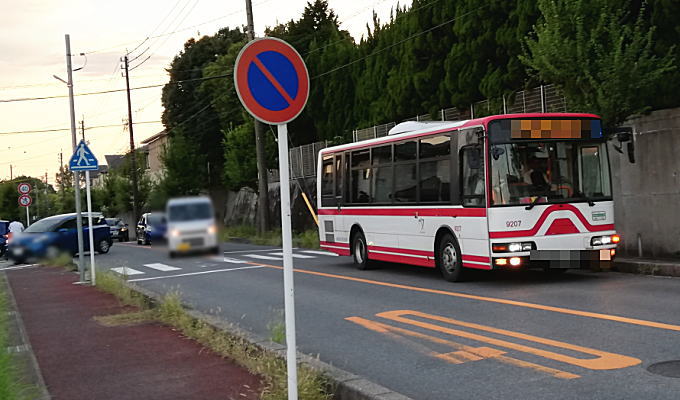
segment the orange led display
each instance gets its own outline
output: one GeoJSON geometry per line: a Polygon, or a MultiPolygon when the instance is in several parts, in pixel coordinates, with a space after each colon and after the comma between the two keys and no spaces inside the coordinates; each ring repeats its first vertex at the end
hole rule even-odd
{"type": "Polygon", "coordinates": [[[511,139],[578,139],[584,137],[590,137],[591,131],[590,120],[570,119],[566,120],[552,119],[545,120],[535,119],[517,119],[511,121],[511,139]]]}

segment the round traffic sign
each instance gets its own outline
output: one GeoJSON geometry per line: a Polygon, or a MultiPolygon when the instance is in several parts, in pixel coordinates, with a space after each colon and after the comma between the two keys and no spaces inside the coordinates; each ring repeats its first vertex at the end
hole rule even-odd
{"type": "Polygon", "coordinates": [[[237,57],[234,70],[235,87],[240,100],[248,112],[257,119],[267,124],[280,125],[288,123],[299,115],[306,103],[309,93],[309,76],[305,63],[297,51],[289,44],[282,40],[275,38],[260,38],[247,43],[237,57]]]}
{"type": "Polygon", "coordinates": [[[31,192],[32,188],[30,184],[28,183],[19,183],[17,187],[18,192],[21,194],[27,194],[31,192]]]}
{"type": "Polygon", "coordinates": [[[18,201],[19,205],[23,207],[27,207],[31,205],[32,203],[32,198],[27,194],[21,194],[23,195],[19,196],[18,201]]]}

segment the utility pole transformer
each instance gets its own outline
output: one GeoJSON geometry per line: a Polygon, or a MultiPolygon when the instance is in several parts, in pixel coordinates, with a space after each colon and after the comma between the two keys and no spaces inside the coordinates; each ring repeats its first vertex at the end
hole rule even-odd
{"type": "Polygon", "coordinates": [[[136,224],[139,217],[138,213],[137,204],[138,192],[136,159],[134,139],[133,128],[131,101],[129,78],[129,68],[128,53],[124,57],[124,65],[127,91],[128,113],[128,125],[130,144],[131,168],[132,192],[133,223],[136,224]]]}
{"type": "MultiPolygon", "coordinates": [[[[253,119],[255,131],[258,180],[258,231],[262,233],[266,232],[270,226],[269,221],[268,186],[268,181],[266,165],[266,159],[264,145],[265,141],[264,132],[264,127],[262,123],[256,119],[253,119]]],[[[247,34],[249,40],[254,40],[255,37],[252,6],[251,0],[246,0],[247,22],[247,34]]]]}

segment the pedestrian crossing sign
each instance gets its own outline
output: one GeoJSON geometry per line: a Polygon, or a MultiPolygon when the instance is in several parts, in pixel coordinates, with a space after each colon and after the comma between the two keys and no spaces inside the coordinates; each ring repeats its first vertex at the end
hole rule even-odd
{"type": "Polygon", "coordinates": [[[75,151],[70,160],[69,165],[69,169],[72,171],[86,171],[91,170],[95,171],[98,170],[98,162],[92,151],[88,147],[85,141],[81,140],[77,146],[75,151]]]}

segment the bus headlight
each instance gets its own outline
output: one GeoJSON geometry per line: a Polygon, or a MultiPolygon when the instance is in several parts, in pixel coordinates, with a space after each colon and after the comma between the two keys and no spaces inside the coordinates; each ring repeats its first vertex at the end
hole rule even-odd
{"type": "Polygon", "coordinates": [[[492,244],[492,251],[498,253],[515,252],[519,252],[530,251],[535,248],[533,242],[515,242],[511,243],[500,243],[492,244]]]}
{"type": "Polygon", "coordinates": [[[591,246],[601,246],[605,245],[616,244],[620,242],[620,236],[618,235],[606,235],[602,236],[596,236],[591,239],[591,246]]]}
{"type": "Polygon", "coordinates": [[[215,225],[214,224],[210,226],[207,229],[208,234],[215,234],[217,233],[217,229],[215,225]]]}

